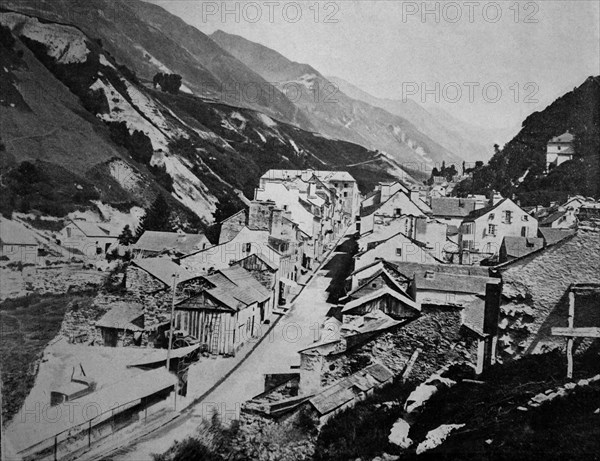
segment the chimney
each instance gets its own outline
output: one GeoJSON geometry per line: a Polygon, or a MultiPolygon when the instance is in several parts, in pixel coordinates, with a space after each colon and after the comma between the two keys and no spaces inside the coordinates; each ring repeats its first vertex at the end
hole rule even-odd
{"type": "Polygon", "coordinates": [[[492,200],[492,205],[495,205],[503,199],[502,195],[499,193],[494,191],[493,197],[492,200]]]}
{"type": "Polygon", "coordinates": [[[418,201],[420,197],[419,191],[417,188],[413,188],[410,190],[410,194],[409,196],[411,201],[416,204],[418,201]]]}
{"type": "Polygon", "coordinates": [[[391,185],[389,184],[381,184],[381,203],[387,201],[392,194],[391,193],[391,185]]]}

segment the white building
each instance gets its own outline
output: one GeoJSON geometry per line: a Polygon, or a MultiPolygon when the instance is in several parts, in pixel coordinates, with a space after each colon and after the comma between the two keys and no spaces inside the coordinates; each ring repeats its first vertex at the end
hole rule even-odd
{"type": "Polygon", "coordinates": [[[473,211],[462,222],[459,235],[459,245],[462,256],[463,263],[476,263],[482,259],[498,255],[504,237],[537,237],[538,229],[538,221],[509,199],[503,199],[497,201],[491,206],[473,211]]]}
{"type": "Polygon", "coordinates": [[[548,172],[553,168],[561,164],[574,158],[575,152],[573,144],[574,140],[574,136],[568,131],[561,135],[553,138],[547,143],[546,166],[546,171],[548,172]]]}

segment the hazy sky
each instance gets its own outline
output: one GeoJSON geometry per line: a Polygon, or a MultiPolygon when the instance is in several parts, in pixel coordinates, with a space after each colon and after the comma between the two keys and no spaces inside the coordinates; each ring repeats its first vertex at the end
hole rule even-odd
{"type": "Polygon", "coordinates": [[[542,109],[559,96],[581,84],[587,76],[600,74],[600,2],[596,0],[543,0],[535,2],[498,1],[418,2],[396,0],[380,1],[345,0],[333,2],[299,1],[240,1],[151,0],[208,34],[218,29],[237,34],[275,49],[290,59],[311,65],[323,74],[341,77],[376,96],[397,99],[412,97],[427,107],[440,107],[469,122],[488,127],[517,126],[531,112],[542,109]]]}

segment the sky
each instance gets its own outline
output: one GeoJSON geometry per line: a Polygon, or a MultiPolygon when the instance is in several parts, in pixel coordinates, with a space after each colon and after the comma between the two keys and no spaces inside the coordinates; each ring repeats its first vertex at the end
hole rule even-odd
{"type": "Polygon", "coordinates": [[[340,77],[377,97],[396,99],[412,98],[427,108],[440,108],[469,123],[488,128],[504,128],[518,126],[530,113],[544,108],[558,97],[578,86],[590,75],[600,75],[600,4],[599,0],[477,1],[449,1],[431,2],[392,0],[294,1],[237,1],[151,0],[207,34],[219,29],[236,34],[274,49],[294,61],[310,64],[323,75],[340,77]]]}

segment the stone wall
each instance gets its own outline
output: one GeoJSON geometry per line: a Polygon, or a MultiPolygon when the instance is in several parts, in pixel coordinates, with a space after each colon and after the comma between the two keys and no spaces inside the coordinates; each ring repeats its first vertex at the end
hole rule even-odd
{"type": "Polygon", "coordinates": [[[461,361],[476,363],[476,341],[467,335],[462,327],[461,309],[435,308],[424,306],[421,317],[407,324],[388,331],[367,343],[340,356],[325,357],[322,369],[322,385],[326,386],[363,368],[376,361],[380,362],[396,374],[401,373],[415,350],[420,347],[421,351],[410,375],[410,379],[422,381],[447,363],[461,361]]]}
{"type": "MultiPolygon", "coordinates": [[[[514,262],[504,267],[502,271],[502,277],[504,282],[498,347],[501,358],[516,358],[524,354],[541,352],[546,349],[564,347],[564,338],[550,336],[552,327],[566,327],[568,314],[568,288],[573,283],[598,282],[600,271],[600,233],[579,230],[575,236],[543,251],[514,262]]],[[[576,301],[575,326],[600,326],[578,324],[578,319],[589,318],[585,308],[578,306],[576,301]]]]}

